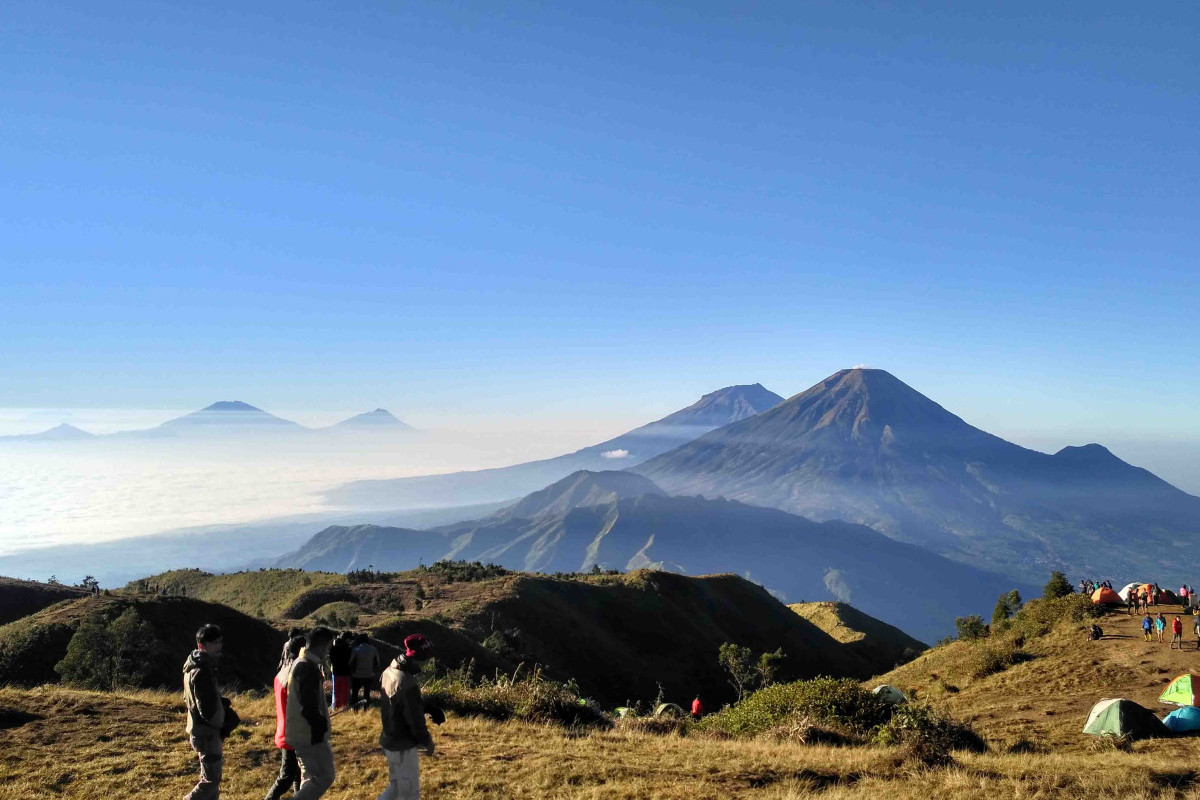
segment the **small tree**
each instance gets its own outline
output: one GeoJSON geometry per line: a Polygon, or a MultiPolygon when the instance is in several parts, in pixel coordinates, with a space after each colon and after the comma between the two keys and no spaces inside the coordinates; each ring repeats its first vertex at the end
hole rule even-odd
{"type": "Polygon", "coordinates": [[[1010,614],[1016,614],[1020,609],[1023,603],[1023,601],[1018,590],[1014,589],[1007,594],[1007,601],[1010,612],[1010,614]]]}
{"type": "Polygon", "coordinates": [[[91,689],[108,690],[126,686],[135,687],[143,685],[149,676],[158,646],[153,626],[141,619],[134,607],[130,607],[106,626],[100,616],[94,616],[81,623],[69,642],[66,655],[55,667],[55,671],[67,682],[91,689]]]}
{"type": "Polygon", "coordinates": [[[773,684],[776,676],[786,657],[781,647],[773,652],[765,652],[760,655],[756,665],[758,685],[764,687],[773,684]]]}
{"type": "Polygon", "coordinates": [[[991,619],[991,624],[993,628],[1003,625],[1010,617],[1012,612],[1008,602],[1008,595],[1004,594],[999,597],[994,607],[991,619]]]}
{"type": "Polygon", "coordinates": [[[959,617],[955,619],[955,623],[956,633],[959,640],[968,641],[973,641],[984,638],[990,633],[988,627],[984,622],[981,616],[977,615],[971,615],[964,617],[959,617]]]}
{"type": "Polygon", "coordinates": [[[1058,571],[1053,571],[1049,580],[1043,589],[1042,598],[1049,600],[1067,596],[1074,593],[1073,588],[1067,580],[1062,572],[1058,571]]]}
{"type": "Polygon", "coordinates": [[[79,582],[78,586],[92,592],[98,591],[99,587],[98,581],[91,575],[87,575],[79,582]]]}
{"type": "Polygon", "coordinates": [[[719,661],[727,674],[729,683],[736,690],[738,703],[742,700],[747,689],[752,688],[758,674],[754,657],[750,648],[727,642],[719,646],[719,661]]]}

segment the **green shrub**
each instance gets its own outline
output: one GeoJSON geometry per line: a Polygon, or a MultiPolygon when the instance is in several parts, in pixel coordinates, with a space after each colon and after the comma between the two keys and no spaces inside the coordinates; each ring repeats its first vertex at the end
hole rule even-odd
{"type": "Polygon", "coordinates": [[[1053,571],[1049,580],[1043,589],[1042,598],[1048,600],[1053,600],[1073,594],[1075,591],[1062,572],[1058,571],[1053,571]]]}
{"type": "Polygon", "coordinates": [[[940,715],[928,706],[904,704],[895,707],[891,717],[876,729],[872,738],[878,744],[904,747],[902,754],[905,759],[929,766],[940,766],[950,763],[950,753],[959,749],[979,753],[987,751],[987,746],[983,739],[968,725],[956,722],[940,715]]]}
{"type": "Polygon", "coordinates": [[[958,640],[966,641],[975,641],[988,636],[989,632],[988,626],[984,622],[981,616],[977,615],[971,615],[964,617],[959,617],[955,619],[955,627],[958,640]]]}
{"type": "Polygon", "coordinates": [[[709,716],[698,725],[703,729],[739,736],[751,736],[802,723],[839,728],[852,735],[862,735],[890,717],[891,707],[851,679],[817,678],[813,680],[774,685],[759,690],[745,698],[742,702],[709,716]]]}
{"type": "Polygon", "coordinates": [[[132,606],[107,625],[101,616],[94,616],[82,622],[68,644],[66,655],[55,667],[55,671],[68,683],[91,689],[109,690],[121,687],[141,687],[149,677],[157,643],[153,626],[142,619],[132,606]]]}
{"type": "Polygon", "coordinates": [[[1012,638],[1028,640],[1045,635],[1062,623],[1078,623],[1098,617],[1103,613],[1101,608],[1093,604],[1086,595],[1072,593],[1067,595],[1051,599],[1040,598],[1032,600],[1024,605],[1010,621],[1007,631],[1012,638]]]}
{"type": "Polygon", "coordinates": [[[309,619],[316,624],[323,625],[337,629],[348,629],[357,627],[362,610],[357,604],[346,601],[335,601],[321,606],[309,615],[309,619]]]}
{"type": "Polygon", "coordinates": [[[972,655],[970,666],[971,677],[978,679],[1003,671],[1025,658],[1025,655],[1013,642],[982,646],[978,647],[972,655]]]}
{"type": "Polygon", "coordinates": [[[422,691],[427,703],[439,707],[445,711],[465,716],[478,716],[500,721],[513,719],[527,722],[560,724],[568,726],[607,727],[612,724],[595,705],[580,696],[573,686],[549,680],[537,669],[522,675],[519,668],[517,675],[498,674],[491,679],[475,680],[472,674],[473,662],[464,667],[426,681],[422,691]]]}

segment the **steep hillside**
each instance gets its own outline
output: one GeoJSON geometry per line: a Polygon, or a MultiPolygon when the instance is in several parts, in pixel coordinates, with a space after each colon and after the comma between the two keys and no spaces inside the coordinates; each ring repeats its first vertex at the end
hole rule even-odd
{"type": "Polygon", "coordinates": [[[27,616],[62,600],[82,597],[88,594],[86,590],[76,587],[70,587],[59,584],[49,584],[10,578],[0,577],[0,625],[27,616]]]}
{"type": "MultiPolygon", "coordinates": [[[[1005,743],[1025,739],[1052,747],[1084,747],[1089,743],[1079,732],[1090,707],[1101,698],[1126,697],[1152,710],[1161,717],[1174,708],[1156,701],[1166,684],[1177,675],[1196,670],[1197,644],[1189,617],[1185,616],[1185,651],[1171,650],[1167,644],[1144,642],[1140,629],[1141,616],[1128,616],[1124,610],[1107,613],[1096,621],[1105,633],[1100,641],[1085,641],[1084,630],[1092,621],[1075,619],[1064,609],[1076,601],[1086,608],[1087,600],[1080,598],[1038,611],[1037,602],[1028,608],[1029,621],[978,642],[958,641],[934,648],[913,661],[875,679],[915,691],[918,697],[942,705],[957,718],[969,721],[987,738],[1005,743]]],[[[1164,612],[1169,623],[1181,609],[1177,606],[1154,607],[1164,612]]]]}
{"type": "Polygon", "coordinates": [[[996,570],[1033,582],[1057,568],[1075,574],[1159,574],[1174,584],[1189,577],[1176,553],[1200,547],[1200,499],[1183,493],[1144,470],[1126,464],[1098,445],[1066,449],[1054,455],[1027,450],[973,427],[882,370],[854,369],[837,373],[765,413],[712,432],[634,468],[670,493],[725,497],[782,509],[818,520],[839,519],[865,524],[894,538],[919,545],[964,562],[996,570]]]}
{"type": "MultiPolygon", "coordinates": [[[[194,569],[190,570],[174,570],[134,581],[126,586],[126,591],[187,597],[225,605],[252,616],[275,618],[282,617],[304,594],[332,587],[341,587],[347,583],[345,575],[295,570],[263,570],[216,575],[194,569]]],[[[295,616],[306,616],[307,612],[295,616]]]]}
{"type": "Polygon", "coordinates": [[[606,470],[634,465],[672,449],[716,428],[760,413],[780,402],[782,398],[758,384],[727,387],[705,395],[692,405],[605,442],[562,456],[500,468],[420,477],[354,482],[329,493],[330,502],[351,507],[388,509],[500,502],[525,495],[579,470],[606,470]]]}
{"type": "Polygon", "coordinates": [[[789,608],[815,625],[836,640],[840,642],[870,665],[876,674],[886,672],[917,657],[927,646],[895,627],[870,616],[847,604],[839,602],[792,603],[789,608]]]}
{"type": "Polygon", "coordinates": [[[0,627],[0,683],[39,684],[59,680],[53,668],[65,655],[72,635],[84,619],[94,619],[109,623],[128,608],[134,608],[139,616],[154,627],[155,639],[147,644],[147,661],[152,666],[147,686],[179,687],[183,662],[195,646],[194,634],[203,623],[219,624],[224,632],[225,646],[221,667],[223,679],[245,688],[268,688],[274,672],[285,636],[267,624],[225,606],[181,597],[131,596],[99,596],[63,601],[24,618],[0,627]]]}

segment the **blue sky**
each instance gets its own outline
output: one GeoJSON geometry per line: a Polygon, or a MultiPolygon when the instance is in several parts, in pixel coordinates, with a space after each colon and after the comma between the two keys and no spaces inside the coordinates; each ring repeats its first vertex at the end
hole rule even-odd
{"type": "Polygon", "coordinates": [[[384,404],[405,418],[538,414],[639,423],[721,385],[759,381],[787,396],[840,368],[862,363],[885,368],[974,423],[1003,434],[1055,439],[1200,440],[1198,231],[1200,8],[1194,4],[962,3],[258,3],[252,4],[8,3],[0,27],[0,360],[0,405],[11,407],[189,408],[233,397],[275,409],[360,410],[384,404]]]}

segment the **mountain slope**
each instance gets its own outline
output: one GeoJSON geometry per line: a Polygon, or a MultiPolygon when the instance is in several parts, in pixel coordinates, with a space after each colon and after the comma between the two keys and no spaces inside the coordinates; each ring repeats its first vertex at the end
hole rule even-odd
{"type": "Polygon", "coordinates": [[[483,519],[420,532],[373,526],[325,530],[297,553],[280,560],[278,566],[330,569],[367,566],[358,553],[367,553],[377,569],[407,569],[444,558],[496,563],[511,569],[541,572],[575,572],[598,568],[627,570],[655,567],[693,575],[733,571],[747,576],[789,599],[835,599],[853,603],[865,612],[930,641],[950,633],[954,615],[989,611],[997,595],[1012,588],[1013,581],[950,561],[928,551],[892,540],[866,527],[838,522],[816,523],[784,512],[723,500],[666,496],[648,480],[631,474],[618,484],[618,474],[579,472],[483,519]]]}
{"type": "Polygon", "coordinates": [[[240,433],[260,431],[299,431],[305,429],[297,423],[278,417],[241,401],[219,401],[199,410],[165,422],[151,430],[163,433],[182,435],[197,433],[211,434],[218,433],[240,433]]]}
{"type": "Polygon", "coordinates": [[[33,434],[25,434],[0,436],[0,441],[46,441],[57,442],[86,440],[95,438],[95,435],[67,423],[61,423],[53,428],[33,434]]]}
{"type": "Polygon", "coordinates": [[[1146,471],[1128,465],[1097,445],[1066,449],[1052,456],[1020,447],[971,426],[882,370],[843,370],[763,414],[719,429],[632,469],[670,492],[728,497],[820,519],[840,519],[865,524],[902,541],[914,543],[959,560],[1000,570],[1029,581],[1042,581],[1050,569],[1115,577],[1155,573],[1174,583],[1187,577],[1174,551],[1200,544],[1200,500],[1180,491],[1146,471]]]}
{"type": "Polygon", "coordinates": [[[883,673],[911,660],[926,649],[926,645],[897,628],[872,617],[847,604],[838,602],[791,603],[790,609],[811,622],[833,638],[843,644],[872,666],[874,674],[883,673]]]}
{"type": "Polygon", "coordinates": [[[579,470],[605,470],[633,465],[683,444],[720,426],[748,418],[777,404],[782,398],[758,384],[727,387],[705,395],[692,405],[605,442],[562,456],[493,469],[385,480],[357,481],[335,489],[326,496],[332,503],[359,508],[389,509],[443,505],[461,505],[503,501],[524,495],[579,470]]]}
{"type": "Polygon", "coordinates": [[[74,599],[86,596],[88,592],[83,588],[0,577],[0,625],[4,624],[34,613],[65,599],[74,599]]]}

